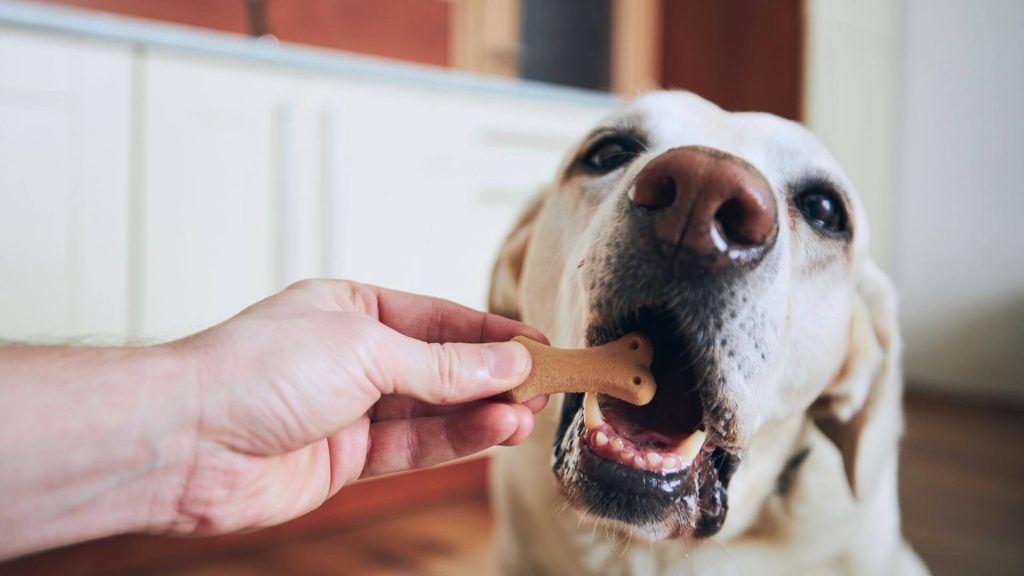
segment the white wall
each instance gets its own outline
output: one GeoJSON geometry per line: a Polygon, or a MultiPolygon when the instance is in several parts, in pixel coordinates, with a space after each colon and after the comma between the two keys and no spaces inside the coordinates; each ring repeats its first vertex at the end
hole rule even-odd
{"type": "Polygon", "coordinates": [[[902,327],[906,342],[905,371],[910,385],[981,396],[1024,399],[1024,173],[1019,166],[1024,155],[1024,2],[1017,0],[808,0],[805,119],[809,127],[826,143],[849,174],[863,198],[871,224],[873,258],[894,277],[901,297],[902,327]]]}
{"type": "Polygon", "coordinates": [[[892,0],[807,0],[807,45],[805,67],[805,123],[828,147],[854,183],[864,204],[870,224],[872,258],[884,269],[889,270],[891,251],[892,142],[896,102],[896,7],[892,0]]]}
{"type": "Polygon", "coordinates": [[[1024,399],[1024,101],[1024,2],[1017,0],[904,0],[900,15],[899,44],[899,95],[892,225],[894,272],[902,297],[903,327],[906,343],[906,371],[911,381],[975,394],[1024,399]]]}

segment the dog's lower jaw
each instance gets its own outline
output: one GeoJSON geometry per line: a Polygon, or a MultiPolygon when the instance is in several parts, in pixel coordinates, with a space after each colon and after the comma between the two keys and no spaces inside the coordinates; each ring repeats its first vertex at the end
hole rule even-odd
{"type": "Polygon", "coordinates": [[[717,533],[724,523],[727,509],[727,486],[739,460],[736,456],[721,450],[702,455],[689,469],[667,474],[630,472],[629,483],[616,475],[625,468],[597,455],[585,441],[583,414],[577,399],[570,395],[563,401],[562,418],[553,449],[552,466],[561,494],[575,510],[589,520],[650,540],[709,537],[717,533]]]}

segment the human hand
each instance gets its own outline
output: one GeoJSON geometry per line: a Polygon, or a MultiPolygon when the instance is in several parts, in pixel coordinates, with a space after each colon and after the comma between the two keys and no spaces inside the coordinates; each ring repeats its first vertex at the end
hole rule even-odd
{"type": "Polygon", "coordinates": [[[339,280],[303,281],[256,304],[218,326],[171,345],[196,359],[197,381],[194,430],[188,467],[170,532],[194,534],[218,534],[278,524],[316,508],[344,486],[360,478],[438,464],[500,444],[517,444],[533,430],[533,414],[544,407],[546,396],[519,406],[490,398],[521,383],[529,373],[532,361],[524,346],[506,341],[519,334],[546,341],[541,333],[518,322],[465,308],[450,302],[339,280]]]}

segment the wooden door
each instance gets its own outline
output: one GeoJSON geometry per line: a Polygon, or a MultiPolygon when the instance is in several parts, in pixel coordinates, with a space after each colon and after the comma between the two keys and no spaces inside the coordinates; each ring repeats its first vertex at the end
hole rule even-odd
{"type": "Polygon", "coordinates": [[[769,2],[752,2],[745,0],[667,0],[662,2],[661,53],[661,82],[663,87],[691,90],[728,110],[747,110],[768,112],[792,119],[800,119],[802,102],[803,0],[773,0],[769,2]]]}

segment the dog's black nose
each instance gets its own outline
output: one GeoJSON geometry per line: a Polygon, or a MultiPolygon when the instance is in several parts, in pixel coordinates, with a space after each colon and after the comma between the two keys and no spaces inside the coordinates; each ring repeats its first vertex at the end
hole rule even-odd
{"type": "Polygon", "coordinates": [[[695,264],[716,268],[756,263],[773,243],[777,233],[777,209],[771,186],[753,166],[730,154],[712,149],[694,146],[677,148],[667,151],[647,164],[638,175],[630,199],[635,209],[648,212],[653,221],[654,232],[659,241],[670,246],[677,258],[688,258],[695,264]]]}

